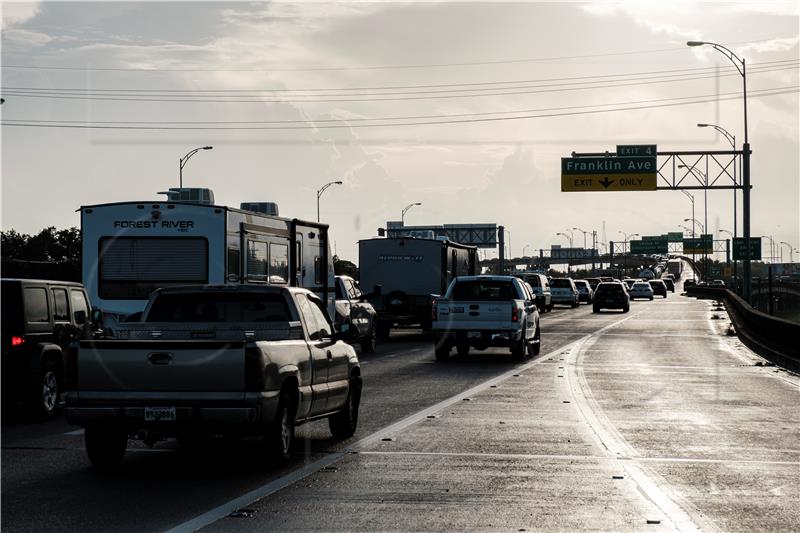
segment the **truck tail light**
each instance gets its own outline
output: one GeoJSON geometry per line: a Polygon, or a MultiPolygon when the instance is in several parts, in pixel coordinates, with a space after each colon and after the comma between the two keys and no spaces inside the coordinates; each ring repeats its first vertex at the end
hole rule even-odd
{"type": "Polygon", "coordinates": [[[519,309],[516,305],[516,304],[512,306],[511,322],[518,322],[519,320],[519,309]]]}
{"type": "Polygon", "coordinates": [[[23,345],[25,341],[24,337],[20,336],[12,336],[11,339],[11,346],[18,346],[23,345]]]}
{"type": "Polygon", "coordinates": [[[263,355],[260,348],[255,345],[250,345],[245,348],[245,391],[263,391],[266,379],[265,367],[263,355]]]}
{"type": "Polygon", "coordinates": [[[77,390],[78,384],[78,344],[74,343],[69,346],[65,360],[64,379],[64,390],[77,390]]]}
{"type": "Polygon", "coordinates": [[[435,298],[432,300],[431,309],[431,317],[432,321],[436,321],[437,319],[437,310],[438,300],[439,299],[435,298]]]}

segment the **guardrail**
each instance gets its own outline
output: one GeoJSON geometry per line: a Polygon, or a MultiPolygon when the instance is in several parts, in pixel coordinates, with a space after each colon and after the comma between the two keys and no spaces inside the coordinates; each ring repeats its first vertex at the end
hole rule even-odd
{"type": "Polygon", "coordinates": [[[768,315],[753,308],[743,299],[729,289],[704,287],[689,287],[685,292],[690,296],[720,300],[724,302],[739,337],[746,345],[764,357],[777,365],[796,371],[800,371],[800,323],[794,322],[768,315]]]}

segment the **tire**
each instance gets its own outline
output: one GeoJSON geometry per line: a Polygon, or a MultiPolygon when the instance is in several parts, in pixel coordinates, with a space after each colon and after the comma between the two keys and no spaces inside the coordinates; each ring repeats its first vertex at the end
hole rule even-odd
{"type": "Polygon", "coordinates": [[[629,306],[625,306],[623,309],[623,313],[628,313],[630,309],[630,307],[629,306]]]}
{"type": "Polygon", "coordinates": [[[593,305],[593,313],[599,313],[600,309],[598,306],[593,305]]]}
{"type": "Polygon", "coordinates": [[[541,348],[541,332],[539,328],[539,324],[537,322],[537,331],[534,337],[534,341],[528,345],[528,356],[532,357],[540,354],[541,348]]]}
{"type": "Polygon", "coordinates": [[[511,354],[513,358],[518,361],[524,360],[526,352],[526,348],[525,344],[524,339],[516,343],[511,346],[511,354]]]}
{"type": "Polygon", "coordinates": [[[358,415],[361,393],[361,379],[357,377],[352,377],[350,381],[347,399],[344,406],[341,411],[333,415],[328,418],[329,427],[330,431],[334,438],[341,439],[346,439],[352,437],[356,432],[358,420],[358,415]]]}
{"type": "Polygon", "coordinates": [[[376,326],[376,333],[378,338],[382,340],[388,339],[390,335],[391,323],[384,321],[377,321],[376,326]]]}
{"type": "Polygon", "coordinates": [[[92,465],[96,468],[103,470],[112,470],[116,468],[121,464],[125,454],[127,446],[127,433],[121,428],[111,425],[96,425],[85,428],[85,446],[88,457],[92,465]]]}
{"type": "Polygon", "coordinates": [[[547,312],[552,312],[554,306],[555,305],[551,303],[547,308],[547,312]]]}
{"type": "Polygon", "coordinates": [[[374,353],[377,343],[377,335],[374,324],[370,326],[370,328],[366,336],[361,340],[360,345],[361,349],[361,353],[374,353]]]}
{"type": "Polygon", "coordinates": [[[36,419],[46,420],[52,418],[58,413],[61,388],[61,376],[56,365],[53,361],[44,361],[38,378],[31,393],[30,404],[32,413],[36,419]]]}
{"type": "Polygon", "coordinates": [[[655,298],[651,297],[649,299],[650,301],[654,301],[652,300],[655,298]]]}
{"type": "Polygon", "coordinates": [[[281,463],[288,461],[290,457],[295,438],[295,401],[289,390],[285,390],[281,392],[278,408],[274,419],[267,430],[265,436],[265,442],[270,458],[274,458],[281,463]]]}
{"type": "Polygon", "coordinates": [[[575,308],[579,307],[580,303],[578,302],[576,302],[571,304],[571,308],[575,308]]]}
{"type": "Polygon", "coordinates": [[[444,345],[440,346],[435,346],[435,357],[438,362],[445,362],[449,359],[450,347],[451,346],[444,345]]]}
{"type": "Polygon", "coordinates": [[[457,345],[456,350],[457,350],[457,354],[462,357],[467,356],[469,353],[469,345],[457,345]]]}

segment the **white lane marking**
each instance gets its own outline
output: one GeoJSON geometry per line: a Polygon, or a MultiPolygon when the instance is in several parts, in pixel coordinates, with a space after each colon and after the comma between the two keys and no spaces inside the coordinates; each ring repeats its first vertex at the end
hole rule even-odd
{"type": "Polygon", "coordinates": [[[82,429],[78,429],[78,430],[71,431],[64,433],[64,435],[71,436],[79,436],[84,434],[86,430],[82,429]]]}
{"type": "Polygon", "coordinates": [[[565,353],[578,343],[598,332],[606,331],[631,318],[633,314],[601,328],[594,333],[560,347],[525,364],[508,371],[403,419],[363,438],[349,446],[346,450],[333,453],[225,503],[171,529],[166,533],[182,533],[196,531],[225,517],[234,511],[252,504],[256,501],[291,485],[344,457],[348,452],[361,450],[387,436],[423,420],[429,415],[461,402],[465,398],[485,390],[522,372],[561,353],[565,353]]]}
{"type": "MultiPolygon", "coordinates": [[[[639,488],[642,495],[658,508],[668,522],[678,531],[701,531],[684,509],[693,507],[664,483],[659,484],[653,475],[645,471],[636,461],[637,453],[607,417],[593,395],[583,370],[582,365],[585,353],[598,339],[602,333],[598,333],[574,345],[567,357],[568,367],[565,386],[569,389],[574,405],[591,430],[593,436],[601,448],[607,450],[610,455],[621,459],[620,464],[639,488]]],[[[717,530],[712,524],[703,524],[705,530],[717,530]]]]}

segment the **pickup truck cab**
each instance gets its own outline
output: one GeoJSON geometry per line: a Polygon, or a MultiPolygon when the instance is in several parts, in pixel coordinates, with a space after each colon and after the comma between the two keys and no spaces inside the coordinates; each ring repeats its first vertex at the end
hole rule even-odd
{"type": "Polygon", "coordinates": [[[352,331],[347,322],[337,331],[333,326],[323,302],[313,292],[299,288],[246,285],[169,287],[153,292],[139,323],[125,323],[113,339],[85,340],[71,346],[67,358],[66,418],[69,422],[84,427],[86,450],[92,464],[103,469],[116,466],[122,461],[129,437],[139,439],[149,445],[172,436],[190,438],[205,434],[242,435],[263,435],[268,451],[279,460],[288,459],[294,439],[294,426],[314,419],[327,418],[333,436],[345,438],[353,435],[356,429],[361,389],[360,365],[353,347],[345,343],[352,331]]]}
{"type": "Polygon", "coordinates": [[[541,346],[541,335],[539,325],[539,315],[535,302],[535,297],[520,279],[512,276],[465,276],[454,278],[445,295],[435,302],[432,331],[435,342],[435,353],[438,361],[447,361],[451,350],[455,346],[459,355],[466,355],[471,347],[481,350],[491,347],[509,347],[513,356],[518,359],[538,354],[541,346]]]}

